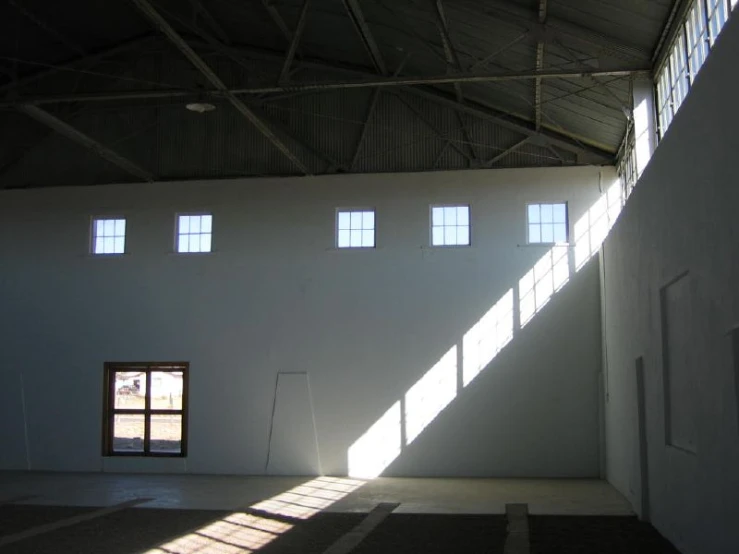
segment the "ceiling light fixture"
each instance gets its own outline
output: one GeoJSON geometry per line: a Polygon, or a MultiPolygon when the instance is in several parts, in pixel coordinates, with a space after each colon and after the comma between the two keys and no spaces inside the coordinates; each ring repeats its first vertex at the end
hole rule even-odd
{"type": "Polygon", "coordinates": [[[192,112],[199,113],[206,113],[212,111],[216,109],[215,105],[211,103],[199,100],[199,101],[194,102],[186,104],[186,109],[192,112]]]}

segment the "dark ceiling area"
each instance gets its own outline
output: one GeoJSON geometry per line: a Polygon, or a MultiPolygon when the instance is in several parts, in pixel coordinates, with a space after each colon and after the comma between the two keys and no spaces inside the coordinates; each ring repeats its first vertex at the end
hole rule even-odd
{"type": "Polygon", "coordinates": [[[69,0],[0,0],[0,188],[11,188],[267,176],[613,164],[629,124],[633,81],[649,77],[678,2],[671,0],[113,0],[69,0]]]}

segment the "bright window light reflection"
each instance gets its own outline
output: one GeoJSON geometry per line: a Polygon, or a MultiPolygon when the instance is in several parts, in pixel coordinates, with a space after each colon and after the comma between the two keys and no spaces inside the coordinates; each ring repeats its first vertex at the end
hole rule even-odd
{"type": "Polygon", "coordinates": [[[553,246],[519,281],[519,301],[520,319],[522,328],[547,304],[555,292],[559,291],[569,280],[568,246],[553,246]]]}
{"type": "Polygon", "coordinates": [[[513,338],[513,289],[509,289],[487,313],[472,327],[465,334],[463,338],[463,385],[467,386],[494,358],[513,338]]]}
{"type": "Polygon", "coordinates": [[[401,411],[400,400],[394,404],[358,439],[348,448],[348,473],[350,477],[371,479],[380,475],[399,455],[401,451],[401,411]]]}
{"type": "Polygon", "coordinates": [[[406,444],[412,443],[428,424],[432,422],[437,416],[456,396],[457,370],[457,347],[454,346],[405,393],[405,408],[406,444]]]}
{"type": "Polygon", "coordinates": [[[599,249],[621,211],[623,204],[623,191],[620,181],[616,181],[608,189],[575,224],[574,230],[575,234],[575,262],[576,270],[580,270],[585,264],[599,249]]]}
{"type": "Polygon", "coordinates": [[[146,552],[146,554],[231,554],[255,552],[274,540],[280,535],[292,529],[294,525],[276,519],[270,518],[268,514],[272,514],[299,519],[306,519],[328,507],[363,485],[363,481],[341,478],[319,477],[265,501],[255,504],[250,508],[266,513],[262,515],[236,512],[146,552]]]}

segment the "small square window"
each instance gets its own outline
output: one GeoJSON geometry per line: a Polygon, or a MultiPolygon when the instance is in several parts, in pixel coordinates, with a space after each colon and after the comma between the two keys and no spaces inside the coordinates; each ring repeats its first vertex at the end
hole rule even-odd
{"type": "Polygon", "coordinates": [[[375,210],[365,209],[363,210],[341,210],[337,211],[337,248],[375,248],[375,210]]]}
{"type": "Polygon", "coordinates": [[[528,244],[539,244],[566,243],[568,240],[568,224],[567,203],[555,203],[553,204],[529,204],[527,207],[527,218],[528,240],[528,244]]]}
{"type": "Polygon", "coordinates": [[[468,205],[462,206],[432,206],[431,211],[431,242],[432,246],[466,246],[470,245],[470,209],[468,205]]]}
{"type": "Polygon", "coordinates": [[[114,219],[110,219],[94,218],[92,226],[92,253],[96,255],[123,254],[125,250],[125,242],[126,220],[122,218],[114,219]]]}
{"type": "Polygon", "coordinates": [[[199,214],[195,215],[178,215],[178,222],[176,248],[178,253],[192,253],[211,252],[212,242],[212,215],[208,214],[199,214]]]}

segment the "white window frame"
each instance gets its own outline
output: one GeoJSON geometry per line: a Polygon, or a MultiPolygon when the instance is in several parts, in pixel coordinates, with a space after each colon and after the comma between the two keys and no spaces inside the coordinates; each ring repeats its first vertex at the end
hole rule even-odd
{"type": "MultiPolygon", "coordinates": [[[[175,214],[175,224],[174,243],[173,247],[176,254],[187,255],[206,255],[213,252],[213,231],[214,219],[212,212],[206,211],[195,211],[191,212],[179,212],[175,214]],[[180,217],[192,217],[194,216],[211,216],[211,229],[209,233],[197,233],[198,236],[205,234],[209,234],[211,238],[210,250],[186,251],[179,251],[180,227],[180,217]]],[[[195,235],[192,233],[185,233],[188,235],[195,235]]]]}
{"type": "Polygon", "coordinates": [[[526,219],[526,243],[529,245],[543,245],[545,246],[569,244],[570,238],[569,205],[567,201],[547,201],[545,202],[532,202],[526,203],[525,209],[526,219]],[[552,234],[554,239],[554,231],[555,225],[562,225],[562,222],[543,222],[541,221],[532,223],[529,219],[529,208],[532,206],[538,206],[540,210],[540,220],[541,218],[541,206],[559,206],[563,205],[565,209],[565,220],[563,223],[565,227],[565,241],[545,241],[541,240],[532,242],[530,234],[530,229],[531,225],[538,225],[540,230],[540,238],[542,234],[541,230],[544,225],[550,225],[552,228],[552,234]]]}
{"type": "MultiPolygon", "coordinates": [[[[472,246],[472,225],[471,204],[455,203],[456,204],[447,203],[444,204],[432,204],[429,208],[429,243],[432,248],[466,248],[472,246]],[[434,227],[434,219],[433,212],[435,208],[453,208],[457,209],[462,208],[467,208],[467,237],[468,239],[466,244],[460,244],[456,243],[452,244],[448,244],[444,243],[440,244],[435,244],[433,235],[434,227]]],[[[453,227],[457,228],[466,226],[454,224],[456,225],[446,225],[436,226],[446,230],[446,227],[453,227]]]]}
{"type": "Polygon", "coordinates": [[[100,215],[91,217],[90,226],[89,252],[91,256],[100,257],[122,256],[126,254],[128,222],[126,217],[121,215],[100,215]],[[123,235],[113,235],[109,237],[105,235],[98,237],[97,232],[97,222],[114,221],[122,221],[124,222],[124,228],[123,235]],[[120,252],[96,252],[96,243],[98,238],[111,238],[115,239],[121,237],[123,240],[123,250],[120,252]]]}
{"type": "Polygon", "coordinates": [[[694,0],[683,16],[683,20],[668,49],[664,60],[655,73],[655,85],[657,97],[657,115],[660,140],[664,137],[666,132],[682,103],[688,95],[698,72],[708,57],[718,36],[731,16],[738,0],[694,0]],[[718,14],[725,16],[722,22],[718,14]],[[699,37],[695,37],[697,28],[699,37]]]}
{"type": "MultiPolygon", "coordinates": [[[[377,248],[377,210],[373,207],[366,207],[344,207],[336,208],[334,220],[334,247],[338,250],[369,250],[377,248]],[[370,211],[373,215],[373,224],[372,229],[373,243],[371,246],[357,245],[351,246],[351,231],[356,229],[350,228],[350,245],[346,246],[340,246],[339,241],[340,231],[345,229],[339,229],[340,214],[345,213],[350,214],[350,221],[352,213],[365,213],[370,211]]],[[[357,230],[363,233],[371,229],[364,229],[364,219],[363,217],[362,226],[357,230]]]]}

